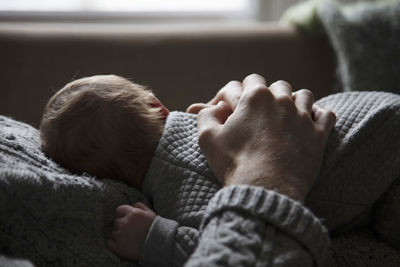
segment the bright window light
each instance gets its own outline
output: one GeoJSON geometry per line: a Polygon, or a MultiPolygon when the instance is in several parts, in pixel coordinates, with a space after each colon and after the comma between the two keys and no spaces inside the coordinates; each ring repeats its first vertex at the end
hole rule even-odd
{"type": "Polygon", "coordinates": [[[216,12],[220,11],[231,12],[238,12],[248,8],[251,0],[0,0],[0,11],[33,11],[44,12],[48,11],[75,12],[83,11],[88,12],[152,12],[150,13],[159,12],[216,12]]]}

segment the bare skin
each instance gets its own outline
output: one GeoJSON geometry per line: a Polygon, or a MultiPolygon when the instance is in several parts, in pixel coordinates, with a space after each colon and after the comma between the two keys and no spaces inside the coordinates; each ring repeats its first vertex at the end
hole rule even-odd
{"type": "Polygon", "coordinates": [[[117,217],[114,222],[114,228],[110,238],[107,242],[108,248],[120,257],[134,261],[139,260],[142,248],[151,225],[157,215],[152,210],[142,203],[138,202],[132,206],[128,205],[122,205],[117,208],[116,213],[117,217]]]}

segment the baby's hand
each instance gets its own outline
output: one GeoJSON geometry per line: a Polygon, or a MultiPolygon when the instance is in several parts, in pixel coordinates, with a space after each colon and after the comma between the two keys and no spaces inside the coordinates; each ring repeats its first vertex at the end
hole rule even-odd
{"type": "Polygon", "coordinates": [[[123,258],[136,261],[140,259],[141,250],[144,243],[150,227],[156,216],[154,212],[142,203],[138,202],[132,206],[124,205],[119,206],[116,210],[117,217],[114,222],[114,228],[110,238],[107,242],[109,249],[119,256],[123,258]]]}

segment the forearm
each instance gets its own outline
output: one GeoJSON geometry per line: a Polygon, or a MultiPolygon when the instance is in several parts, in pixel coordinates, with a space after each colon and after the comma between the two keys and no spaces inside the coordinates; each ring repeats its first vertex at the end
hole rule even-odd
{"type": "Polygon", "coordinates": [[[260,187],[235,186],[222,189],[212,200],[207,209],[202,226],[202,233],[200,237],[198,247],[185,266],[311,266],[315,265],[324,266],[327,256],[329,245],[328,233],[317,218],[313,216],[311,212],[298,203],[284,196],[265,190],[260,187]]]}

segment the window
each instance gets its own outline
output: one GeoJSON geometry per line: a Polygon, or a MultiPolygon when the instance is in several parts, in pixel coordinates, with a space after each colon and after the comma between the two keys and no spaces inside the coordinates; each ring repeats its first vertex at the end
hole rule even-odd
{"type": "Polygon", "coordinates": [[[102,21],[107,20],[147,22],[158,21],[163,20],[176,21],[233,20],[256,20],[254,19],[267,20],[276,19],[290,5],[300,0],[191,0],[0,0],[0,20],[12,19],[47,20],[94,21],[98,20],[102,21]]]}

